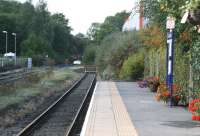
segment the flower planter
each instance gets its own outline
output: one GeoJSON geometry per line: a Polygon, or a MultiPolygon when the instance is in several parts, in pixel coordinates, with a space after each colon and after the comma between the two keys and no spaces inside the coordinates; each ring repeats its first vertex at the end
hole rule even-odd
{"type": "Polygon", "coordinates": [[[196,121],[200,121],[200,116],[198,115],[192,115],[192,120],[196,121]]]}
{"type": "Polygon", "coordinates": [[[158,86],[159,86],[159,82],[155,83],[153,83],[149,85],[150,91],[153,92],[157,92],[158,86]]]}
{"type": "Polygon", "coordinates": [[[172,105],[174,106],[178,106],[179,101],[181,100],[174,97],[172,99],[172,105]]]}
{"type": "MultiPolygon", "coordinates": [[[[178,106],[180,99],[175,98],[177,97],[172,97],[172,106],[178,106]]],[[[170,102],[170,95],[167,101],[168,105],[170,102]]]]}
{"type": "Polygon", "coordinates": [[[138,86],[141,88],[147,88],[147,81],[140,81],[139,83],[138,81],[138,86]]]}
{"type": "Polygon", "coordinates": [[[192,120],[196,120],[200,121],[200,99],[192,99],[194,100],[190,101],[189,106],[190,107],[188,107],[190,112],[193,114],[192,119],[192,120]]]}

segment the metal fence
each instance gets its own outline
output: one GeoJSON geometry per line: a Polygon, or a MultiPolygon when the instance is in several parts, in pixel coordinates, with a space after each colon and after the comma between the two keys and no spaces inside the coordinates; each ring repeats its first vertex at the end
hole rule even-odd
{"type": "Polygon", "coordinates": [[[0,72],[1,72],[14,69],[19,68],[27,67],[28,58],[15,58],[17,59],[9,58],[0,58],[0,72]]]}

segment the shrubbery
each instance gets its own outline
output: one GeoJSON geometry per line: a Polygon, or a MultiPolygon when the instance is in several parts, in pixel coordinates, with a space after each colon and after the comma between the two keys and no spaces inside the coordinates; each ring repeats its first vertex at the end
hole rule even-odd
{"type": "Polygon", "coordinates": [[[96,53],[96,49],[97,47],[93,45],[89,45],[88,48],[87,46],[83,55],[83,63],[89,65],[96,63],[95,62],[96,53]]]}
{"type": "Polygon", "coordinates": [[[127,60],[129,56],[138,50],[141,46],[140,42],[139,41],[138,35],[136,31],[128,33],[117,32],[119,33],[114,33],[106,37],[102,42],[97,51],[96,63],[101,76],[104,78],[105,77],[114,78],[118,78],[122,67],[125,60],[127,60]],[[113,72],[108,72],[108,71],[112,71],[113,72]]]}
{"type": "Polygon", "coordinates": [[[122,68],[120,72],[120,77],[121,79],[125,79],[130,80],[130,79],[135,80],[137,80],[143,77],[144,69],[144,57],[142,53],[138,54],[140,53],[137,53],[132,55],[125,61],[124,62],[122,68]]]}

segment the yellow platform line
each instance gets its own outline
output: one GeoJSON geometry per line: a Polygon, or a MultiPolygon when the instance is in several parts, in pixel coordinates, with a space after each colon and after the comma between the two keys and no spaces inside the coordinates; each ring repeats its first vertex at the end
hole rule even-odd
{"type": "Polygon", "coordinates": [[[138,134],[132,122],[128,113],[121,97],[119,93],[115,83],[113,82],[111,82],[110,85],[111,97],[113,110],[115,118],[117,128],[118,132],[118,135],[121,136],[138,136],[138,134]]]}
{"type": "Polygon", "coordinates": [[[91,108],[89,108],[87,115],[88,116],[84,123],[84,128],[81,134],[81,136],[138,136],[137,132],[131,121],[131,120],[119,93],[116,86],[114,82],[98,82],[98,86],[96,86],[95,92],[93,95],[92,102],[90,105],[91,108]]]}

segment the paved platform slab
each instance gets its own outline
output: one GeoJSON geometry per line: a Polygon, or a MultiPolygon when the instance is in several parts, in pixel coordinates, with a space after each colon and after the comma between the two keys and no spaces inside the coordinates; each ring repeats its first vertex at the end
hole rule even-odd
{"type": "Polygon", "coordinates": [[[132,122],[134,122],[134,124],[139,136],[200,136],[200,122],[191,121],[191,113],[188,112],[187,109],[179,107],[170,108],[166,105],[162,103],[157,102],[154,98],[154,94],[152,93],[147,89],[138,88],[137,83],[129,82],[117,82],[117,87],[124,102],[131,118],[132,122]]]}
{"type": "Polygon", "coordinates": [[[134,127],[127,111],[123,102],[121,98],[114,82],[97,82],[97,83],[93,97],[87,114],[86,117],[83,128],[82,129],[81,136],[137,136],[137,133],[134,127]]]}

